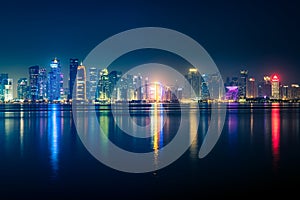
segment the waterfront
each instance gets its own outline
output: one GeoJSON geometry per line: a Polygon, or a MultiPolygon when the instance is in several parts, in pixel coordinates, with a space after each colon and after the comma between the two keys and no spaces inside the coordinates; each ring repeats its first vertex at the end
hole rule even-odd
{"type": "MultiPolygon", "coordinates": [[[[229,104],[224,127],[220,139],[208,156],[203,159],[198,159],[198,152],[210,121],[210,111],[204,103],[200,108],[198,135],[197,139],[182,157],[169,166],[156,172],[141,174],[132,174],[120,172],[106,167],[90,155],[83,145],[77,134],[72,118],[71,105],[48,104],[44,105],[15,105],[3,104],[0,108],[0,191],[1,197],[42,197],[47,196],[58,197],[130,197],[134,198],[169,197],[184,194],[188,197],[192,195],[207,196],[238,196],[251,195],[256,196],[261,192],[270,196],[276,196],[280,194],[296,194],[300,176],[299,168],[300,164],[300,105],[296,104],[229,104]]],[[[109,138],[121,147],[134,152],[146,152],[158,149],[172,140],[177,129],[177,124],[181,117],[181,113],[174,108],[166,115],[159,113],[156,119],[159,125],[161,120],[166,120],[162,133],[142,141],[132,140],[125,135],[115,126],[110,110],[103,107],[98,112],[99,121],[104,126],[109,138]]],[[[136,122],[144,125],[148,123],[153,115],[153,108],[133,109],[132,117],[136,122]]],[[[188,113],[187,118],[191,122],[197,118],[191,110],[186,109],[188,113]]],[[[194,131],[191,126],[186,135],[194,131]]],[[[93,127],[93,123],[88,126],[93,127]]]]}

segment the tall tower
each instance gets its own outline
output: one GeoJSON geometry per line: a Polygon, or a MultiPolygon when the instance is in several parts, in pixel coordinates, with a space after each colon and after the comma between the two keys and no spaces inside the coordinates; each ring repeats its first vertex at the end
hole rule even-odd
{"type": "Polygon", "coordinates": [[[247,98],[253,98],[257,97],[255,83],[255,78],[249,78],[248,80],[246,94],[247,98]]]}
{"type": "Polygon", "coordinates": [[[84,67],[82,63],[78,66],[77,70],[76,83],[76,92],[75,90],[76,96],[76,100],[83,101],[87,100],[86,99],[86,72],[85,65],[84,67]]]}
{"type": "Polygon", "coordinates": [[[97,68],[93,67],[92,67],[90,68],[89,69],[89,86],[87,91],[88,95],[88,99],[91,100],[95,100],[97,85],[98,76],[97,75],[97,68]]]}
{"type": "Polygon", "coordinates": [[[102,71],[101,69],[99,76],[100,76],[99,79],[97,87],[97,99],[101,101],[106,101],[110,100],[109,90],[110,86],[109,80],[108,71],[107,69],[103,69],[102,71]]]}
{"type": "Polygon", "coordinates": [[[8,74],[0,74],[0,101],[4,101],[4,99],[5,85],[7,84],[8,78],[8,74]]]}
{"type": "Polygon", "coordinates": [[[239,99],[245,99],[246,97],[247,80],[248,78],[248,71],[246,70],[241,70],[240,73],[239,89],[239,99]]]}
{"type": "Polygon", "coordinates": [[[73,89],[75,82],[77,71],[77,69],[79,65],[78,59],[70,59],[69,77],[69,94],[68,98],[71,99],[72,99],[73,91],[73,89]]]}
{"type": "Polygon", "coordinates": [[[271,90],[272,92],[271,97],[274,99],[278,99],[280,98],[279,85],[279,79],[277,75],[274,75],[272,78],[271,86],[271,90]]]}
{"type": "Polygon", "coordinates": [[[4,101],[7,102],[13,100],[13,79],[9,78],[7,80],[7,84],[5,86],[4,101]]]}
{"type": "Polygon", "coordinates": [[[27,78],[21,78],[18,80],[17,91],[17,98],[21,100],[21,99],[23,100],[27,99],[27,85],[28,83],[27,78]]]}
{"type": "Polygon", "coordinates": [[[48,81],[47,72],[45,68],[41,68],[40,70],[39,68],[38,86],[39,84],[38,93],[38,99],[42,99],[41,100],[47,99],[48,95],[47,97],[48,91],[47,92],[48,81]]]}
{"type": "Polygon", "coordinates": [[[60,61],[56,58],[52,60],[50,66],[50,71],[48,74],[48,82],[49,80],[48,89],[48,99],[51,101],[56,101],[61,99],[61,95],[63,94],[63,73],[62,75],[61,70],[60,61]]]}
{"type": "Polygon", "coordinates": [[[187,73],[186,78],[190,85],[191,86],[187,88],[188,94],[186,95],[190,98],[198,98],[200,97],[201,83],[201,78],[200,74],[196,68],[190,68],[188,74],[187,73]],[[192,92],[193,91],[195,92],[192,92]]]}
{"type": "Polygon", "coordinates": [[[33,101],[39,100],[38,99],[38,90],[39,86],[38,84],[39,70],[39,66],[31,66],[33,67],[29,67],[29,98],[33,101]]]}

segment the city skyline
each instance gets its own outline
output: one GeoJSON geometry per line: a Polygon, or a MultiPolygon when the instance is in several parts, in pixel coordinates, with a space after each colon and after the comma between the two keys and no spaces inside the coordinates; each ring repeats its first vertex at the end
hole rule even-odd
{"type": "Polygon", "coordinates": [[[185,99],[192,98],[201,100],[210,99],[238,100],[261,97],[269,97],[275,99],[290,99],[299,98],[299,82],[295,81],[289,84],[281,80],[281,74],[273,73],[264,76],[260,79],[252,75],[245,67],[241,69],[239,74],[233,75],[223,80],[224,86],[217,85],[222,82],[216,78],[212,78],[210,74],[200,74],[196,68],[190,68],[183,74],[193,89],[194,94],[187,88],[186,83],[180,81],[180,77],[176,77],[176,74],[172,76],[175,82],[168,82],[167,79],[158,79],[153,72],[157,71],[161,74],[165,73],[169,75],[168,71],[164,72],[160,65],[155,63],[142,66],[148,68],[148,73],[146,76],[142,71],[132,72],[137,74],[130,74],[130,70],[123,75],[123,72],[114,70],[110,71],[94,67],[85,66],[76,58],[69,58],[69,73],[63,74],[60,60],[57,57],[53,58],[48,67],[32,66],[28,68],[29,72],[27,77],[20,77],[16,80],[12,79],[10,74],[1,73],[1,83],[3,99],[18,99],[21,97],[34,101],[41,100],[57,101],[62,100],[72,99],[74,85],[76,99],[86,100],[113,99],[142,100],[151,95],[144,92],[149,90],[143,85],[158,82],[163,86],[162,92],[170,91],[170,94],[164,94],[160,99],[165,99],[167,95],[169,100],[173,99],[172,93],[177,94],[178,88],[184,93],[180,95],[185,99]],[[128,90],[133,87],[135,94],[129,92],[126,96],[122,90],[117,89],[122,87],[128,90]],[[227,94],[221,95],[222,86],[227,94]],[[27,82],[29,89],[25,89],[27,82]],[[24,91],[21,95],[19,90],[24,91]],[[148,79],[146,84],[144,79],[148,79]],[[108,78],[103,79],[104,76],[108,78]]]}

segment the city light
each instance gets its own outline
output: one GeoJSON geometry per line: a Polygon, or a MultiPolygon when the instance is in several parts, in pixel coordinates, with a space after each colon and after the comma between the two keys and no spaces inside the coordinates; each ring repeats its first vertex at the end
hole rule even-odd
{"type": "Polygon", "coordinates": [[[112,102],[124,101],[135,102],[179,102],[177,101],[192,102],[196,101],[205,102],[211,101],[224,102],[253,102],[262,100],[275,102],[284,101],[299,101],[300,97],[300,89],[299,84],[295,83],[289,85],[285,84],[281,84],[279,74],[273,74],[272,76],[266,75],[260,80],[252,76],[248,78],[249,71],[244,69],[239,71],[239,76],[233,76],[221,85],[221,79],[215,74],[205,74],[201,75],[196,68],[189,68],[184,76],[189,86],[182,83],[178,85],[174,83],[174,85],[162,83],[157,81],[151,82],[156,76],[149,77],[144,74],[130,74],[122,75],[122,71],[108,71],[108,69],[98,69],[94,67],[86,67],[79,63],[78,59],[70,58],[69,77],[65,77],[62,71],[59,59],[55,58],[51,60],[48,70],[46,67],[34,66],[29,67],[29,78],[20,78],[17,82],[17,87],[14,88],[13,79],[9,78],[7,74],[0,74],[0,102],[11,103],[11,102],[22,103],[31,103],[35,102],[40,103],[72,103],[73,92],[76,99],[89,103],[103,103],[108,104],[112,102]],[[17,98],[13,96],[13,90],[16,90],[17,98]],[[68,79],[68,87],[63,86],[68,79]],[[220,92],[225,89],[225,93],[220,92]]]}

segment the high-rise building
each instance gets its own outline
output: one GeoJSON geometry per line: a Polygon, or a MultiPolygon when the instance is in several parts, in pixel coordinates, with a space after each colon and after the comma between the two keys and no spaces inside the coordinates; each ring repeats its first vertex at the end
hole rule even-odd
{"type": "Polygon", "coordinates": [[[135,90],[134,86],[133,81],[134,76],[130,74],[127,74],[127,76],[125,80],[124,81],[126,80],[126,82],[123,82],[127,84],[127,92],[126,97],[128,97],[123,100],[134,100],[135,98],[135,90]]]}
{"type": "Polygon", "coordinates": [[[69,93],[68,98],[71,99],[72,99],[73,92],[73,88],[75,83],[77,71],[78,65],[79,67],[79,63],[78,59],[70,59],[69,78],[69,93]]]}
{"type": "Polygon", "coordinates": [[[4,101],[5,85],[7,85],[8,79],[8,74],[0,74],[0,101],[4,101]]]}
{"type": "Polygon", "coordinates": [[[246,97],[249,98],[253,98],[257,97],[257,95],[255,83],[255,78],[252,77],[248,79],[246,94],[246,97]]]}
{"type": "Polygon", "coordinates": [[[4,100],[5,102],[9,102],[9,101],[13,100],[13,79],[8,78],[7,80],[7,84],[5,85],[4,96],[4,100]]]}
{"type": "Polygon", "coordinates": [[[188,74],[185,76],[190,86],[186,87],[187,97],[190,98],[194,98],[198,99],[200,98],[201,90],[201,76],[197,69],[195,68],[190,68],[188,74]]]}
{"type": "Polygon", "coordinates": [[[39,86],[38,82],[39,74],[39,66],[33,66],[29,67],[29,99],[30,97],[31,101],[35,101],[38,100],[38,92],[39,86]]]}
{"type": "Polygon", "coordinates": [[[109,94],[113,100],[118,100],[120,97],[120,91],[118,87],[121,85],[117,85],[117,84],[120,79],[122,75],[123,74],[119,71],[111,71],[108,76],[109,78],[109,94]]]}
{"type": "Polygon", "coordinates": [[[89,77],[87,93],[88,97],[86,97],[90,100],[95,100],[97,87],[98,76],[97,73],[97,68],[93,67],[90,67],[89,70],[89,77]]]}
{"type": "Polygon", "coordinates": [[[28,98],[28,83],[27,78],[21,78],[18,80],[17,91],[17,98],[20,100],[24,100],[28,98]]]}
{"type": "Polygon", "coordinates": [[[289,99],[300,99],[300,88],[299,84],[291,84],[291,86],[289,90],[289,99]]]}
{"type": "Polygon", "coordinates": [[[144,99],[147,100],[149,99],[149,80],[147,76],[145,79],[144,86],[145,84],[144,90],[145,88],[144,93],[144,99]]]}
{"type": "Polygon", "coordinates": [[[134,76],[133,79],[133,85],[135,92],[135,96],[134,94],[135,98],[133,98],[137,100],[141,100],[143,99],[142,88],[142,76],[140,75],[136,76],[134,76]]]}
{"type": "Polygon", "coordinates": [[[248,78],[248,71],[246,70],[241,70],[240,73],[239,88],[239,99],[245,99],[246,97],[247,80],[248,78]]]}
{"type": "Polygon", "coordinates": [[[83,101],[87,100],[86,99],[86,72],[85,65],[84,67],[82,63],[78,66],[77,70],[76,83],[75,81],[76,87],[76,92],[75,90],[76,96],[76,100],[83,101]]]}
{"type": "Polygon", "coordinates": [[[271,81],[271,77],[266,75],[265,76],[263,81],[258,83],[258,88],[257,88],[258,93],[258,97],[271,97],[272,93],[271,81]]]}
{"type": "Polygon", "coordinates": [[[48,74],[48,99],[51,101],[56,101],[61,100],[61,96],[64,94],[63,89],[63,73],[62,75],[61,70],[60,61],[56,58],[52,60],[50,66],[50,71],[48,74]]]}
{"type": "Polygon", "coordinates": [[[48,98],[47,93],[48,95],[48,87],[47,89],[48,84],[48,80],[46,68],[40,68],[39,70],[38,85],[39,85],[38,90],[38,99],[43,100],[47,99],[48,98]]]}
{"type": "Polygon", "coordinates": [[[271,97],[274,99],[278,99],[280,98],[279,85],[279,79],[277,75],[275,75],[272,77],[271,86],[271,92],[272,90],[271,97]]]}
{"type": "Polygon", "coordinates": [[[280,85],[280,93],[281,99],[285,100],[288,99],[289,86],[287,85],[280,85]]]}
{"type": "Polygon", "coordinates": [[[99,79],[97,87],[96,98],[97,100],[102,101],[109,101],[110,99],[110,84],[109,80],[108,71],[107,69],[104,69],[100,71],[99,75],[99,79]]]}

